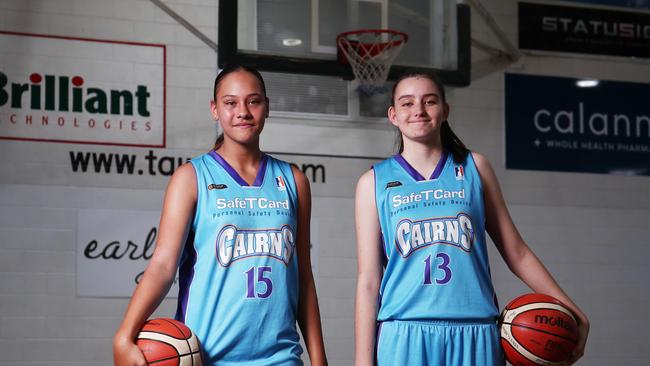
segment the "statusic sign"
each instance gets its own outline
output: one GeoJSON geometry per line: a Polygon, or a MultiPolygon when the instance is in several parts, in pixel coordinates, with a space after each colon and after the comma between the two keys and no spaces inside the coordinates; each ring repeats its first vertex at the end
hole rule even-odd
{"type": "Polygon", "coordinates": [[[647,100],[650,95],[650,84],[607,81],[593,81],[585,87],[580,87],[577,79],[514,74],[505,74],[506,143],[506,168],[511,169],[603,173],[633,175],[650,175],[650,105],[647,100]]]}
{"type": "MultiPolygon", "coordinates": [[[[77,295],[95,297],[130,297],[133,292],[154,252],[158,231],[158,224],[160,212],[153,211],[94,210],[81,208],[78,212],[77,231],[77,295]]],[[[172,288],[169,292],[169,297],[175,297],[179,293],[176,279],[172,288]]]]}
{"type": "Polygon", "coordinates": [[[650,16],[645,12],[640,12],[584,7],[520,2],[518,6],[519,10],[519,47],[523,49],[591,54],[650,58],[650,16]]]}
{"type": "Polygon", "coordinates": [[[61,142],[148,147],[165,147],[165,45],[157,45],[61,37],[5,32],[0,32],[0,138],[18,140],[61,142]]]}

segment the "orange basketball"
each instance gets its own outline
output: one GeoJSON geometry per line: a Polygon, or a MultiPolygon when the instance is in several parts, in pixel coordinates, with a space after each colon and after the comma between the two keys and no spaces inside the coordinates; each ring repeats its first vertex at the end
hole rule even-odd
{"type": "Polygon", "coordinates": [[[512,365],[519,366],[553,365],[567,360],[570,356],[577,343],[578,335],[577,323],[571,311],[558,300],[551,296],[533,293],[520,296],[510,302],[503,311],[499,320],[501,343],[507,359],[512,365]]]}
{"type": "Polygon", "coordinates": [[[136,343],[144,355],[148,365],[163,366],[201,366],[203,364],[199,340],[188,327],[184,324],[175,320],[166,318],[149,319],[142,327],[136,339],[136,343]]]}

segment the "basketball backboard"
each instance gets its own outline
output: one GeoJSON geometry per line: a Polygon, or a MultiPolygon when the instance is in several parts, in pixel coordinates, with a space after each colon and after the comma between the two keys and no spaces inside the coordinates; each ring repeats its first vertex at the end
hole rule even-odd
{"type": "Polygon", "coordinates": [[[346,80],[354,79],[350,67],[337,61],[336,48],[336,36],[340,33],[357,29],[394,29],[408,34],[409,40],[393,64],[388,79],[393,79],[404,72],[418,72],[435,71],[448,86],[467,86],[470,82],[470,11],[468,5],[458,4],[455,0],[223,0],[219,2],[219,67],[233,62],[252,65],[263,71],[280,73],[337,76],[346,80]]]}

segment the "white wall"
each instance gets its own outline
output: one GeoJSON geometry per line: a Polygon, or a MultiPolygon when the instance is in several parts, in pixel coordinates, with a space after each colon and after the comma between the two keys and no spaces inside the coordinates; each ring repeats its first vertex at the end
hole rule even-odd
{"type": "MultiPolygon", "coordinates": [[[[67,152],[73,151],[135,154],[145,170],[144,157],[151,149],[0,140],[0,335],[0,365],[111,365],[111,339],[129,299],[76,297],[76,217],[78,209],[160,210],[166,176],[72,173],[67,152]]],[[[471,148],[486,155],[494,166],[513,217],[524,237],[566,290],[591,318],[592,329],[583,365],[637,365],[650,363],[643,326],[649,321],[645,308],[650,304],[648,277],[650,271],[643,261],[650,255],[650,246],[644,230],[650,220],[650,178],[638,177],[505,170],[504,158],[503,68],[474,80],[470,87],[449,89],[452,127],[471,148]]],[[[218,55],[147,0],[5,0],[0,2],[0,30],[167,44],[167,149],[152,149],[157,156],[191,157],[210,148],[215,132],[208,108],[218,55]]],[[[329,360],[331,365],[351,365],[353,356],[353,296],[356,271],[352,203],[355,180],[374,161],[359,159],[318,158],[284,155],[279,157],[301,163],[320,163],[327,167],[327,182],[313,182],[313,215],[317,232],[317,284],[329,360]]],[[[394,133],[390,128],[341,122],[295,120],[271,116],[264,134],[263,146],[267,151],[384,156],[391,152],[394,133]]],[[[650,64],[617,59],[528,55],[507,70],[512,72],[642,82],[650,82],[650,64]]],[[[164,0],[171,7],[212,39],[217,40],[217,2],[212,0],[164,0]]],[[[491,253],[493,277],[502,305],[526,289],[507,269],[494,249],[491,253]]],[[[516,44],[516,0],[484,0],[484,4],[516,44]]],[[[496,44],[485,24],[473,13],[473,37],[496,44]]],[[[166,300],[155,315],[173,316],[174,300],[166,300]]]]}

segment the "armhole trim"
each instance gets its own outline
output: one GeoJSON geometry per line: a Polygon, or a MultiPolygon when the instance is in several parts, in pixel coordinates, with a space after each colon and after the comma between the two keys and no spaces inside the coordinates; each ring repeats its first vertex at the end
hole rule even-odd
{"type": "Polygon", "coordinates": [[[371,166],[371,170],[373,174],[373,190],[374,190],[373,194],[375,201],[374,205],[379,223],[381,241],[380,245],[382,246],[382,252],[384,255],[384,268],[389,260],[385,236],[382,227],[381,218],[381,214],[379,206],[378,193],[377,186],[378,188],[378,182],[377,171],[375,165],[371,166]]]}

